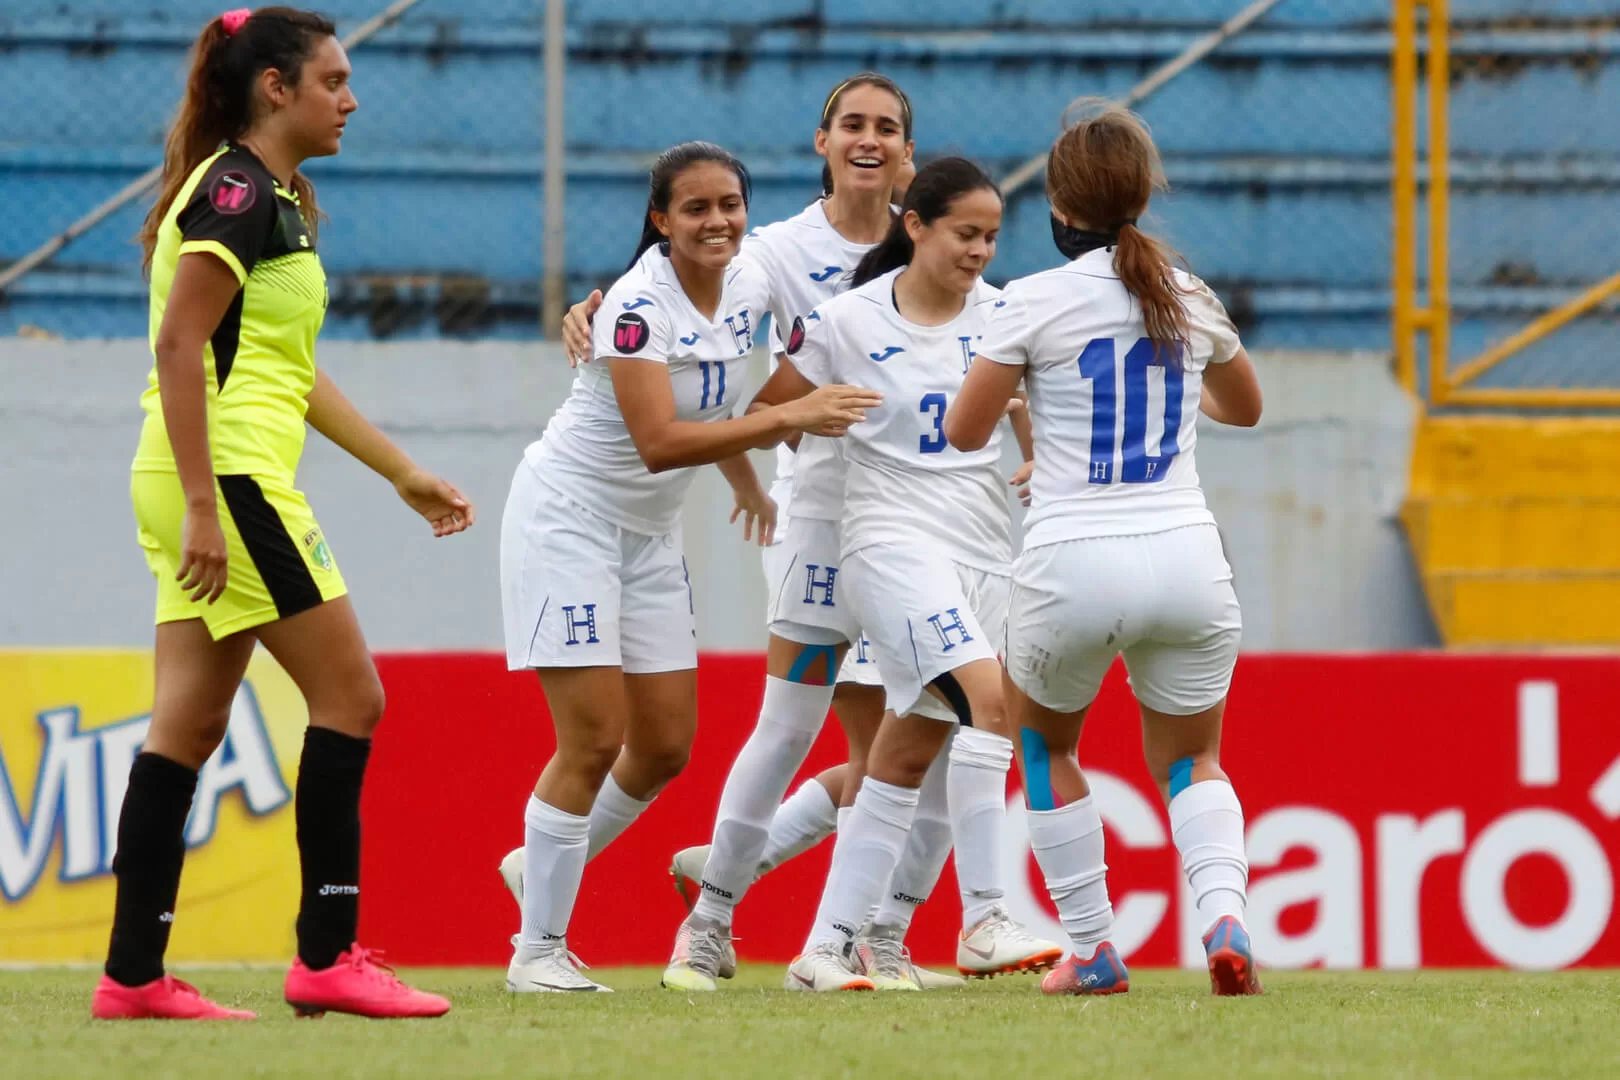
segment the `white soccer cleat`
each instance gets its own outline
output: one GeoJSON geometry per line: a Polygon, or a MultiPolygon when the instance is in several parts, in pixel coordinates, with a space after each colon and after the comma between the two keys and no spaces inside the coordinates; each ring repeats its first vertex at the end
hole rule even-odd
{"type": "Polygon", "coordinates": [[[519,961],[518,936],[513,936],[514,955],[507,972],[507,990],[516,993],[584,992],[612,993],[611,989],[586,978],[578,969],[583,965],[567,948],[563,938],[550,942],[538,956],[523,962],[519,961]]]}
{"type": "Polygon", "coordinates": [[[1004,907],[998,905],[974,926],[962,932],[958,942],[957,957],[958,970],[965,976],[981,978],[1010,973],[1043,971],[1052,968],[1063,958],[1064,950],[1062,946],[1035,936],[1014,921],[1004,907]]]}
{"type": "MultiPolygon", "coordinates": [[[[670,873],[675,887],[686,906],[689,916],[695,906],[701,893],[703,873],[712,845],[700,845],[679,850],[672,859],[670,873]]],[[[722,953],[715,974],[718,978],[730,979],[735,976],[737,968],[737,956],[728,932],[724,937],[722,953]]]]}
{"type": "Polygon", "coordinates": [[[852,969],[844,956],[843,947],[836,943],[826,943],[809,949],[794,960],[787,972],[784,982],[784,988],[791,991],[810,992],[869,991],[876,989],[872,980],[852,969]]]}
{"type": "Polygon", "coordinates": [[[851,954],[852,966],[856,971],[867,976],[878,991],[920,991],[922,987],[916,977],[908,949],[898,928],[868,925],[856,940],[851,954]]]}
{"type": "Polygon", "coordinates": [[[499,872],[507,888],[514,897],[521,910],[523,899],[524,847],[519,847],[509,852],[499,863],[499,872]]]}
{"type": "Polygon", "coordinates": [[[661,983],[665,988],[699,992],[715,991],[719,968],[730,945],[728,930],[717,926],[700,926],[689,916],[679,928],[672,956],[661,983]]]}
{"type": "Polygon", "coordinates": [[[936,972],[914,964],[913,973],[922,989],[926,991],[931,990],[963,988],[967,985],[967,980],[957,975],[940,972],[936,972]]]}
{"type": "Polygon", "coordinates": [[[703,873],[712,845],[700,845],[682,849],[673,856],[670,871],[673,883],[689,914],[695,906],[700,895],[703,873]]]}

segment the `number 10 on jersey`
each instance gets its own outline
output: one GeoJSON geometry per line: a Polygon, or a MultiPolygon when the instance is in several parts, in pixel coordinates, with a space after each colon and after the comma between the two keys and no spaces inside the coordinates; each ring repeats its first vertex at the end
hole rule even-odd
{"type": "Polygon", "coordinates": [[[1114,338],[1100,338],[1090,341],[1077,359],[1081,377],[1091,380],[1093,388],[1089,483],[1110,484],[1117,481],[1113,471],[1117,448],[1120,459],[1118,483],[1153,483],[1163,479],[1179,450],[1178,439],[1184,396],[1184,383],[1180,347],[1158,350],[1158,357],[1151,338],[1138,339],[1125,354],[1123,365],[1116,364],[1116,343],[1114,338]],[[1151,366],[1163,368],[1165,397],[1163,427],[1157,454],[1147,453],[1148,370],[1151,366]],[[1122,372],[1124,417],[1121,445],[1116,445],[1116,414],[1120,397],[1119,378],[1122,372]]]}

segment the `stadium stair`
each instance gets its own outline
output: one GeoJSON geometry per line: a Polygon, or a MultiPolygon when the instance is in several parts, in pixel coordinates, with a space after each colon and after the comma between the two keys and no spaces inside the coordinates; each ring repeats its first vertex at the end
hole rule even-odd
{"type": "Polygon", "coordinates": [[[1620,646],[1620,417],[1497,417],[1444,415],[1427,417],[1419,424],[1412,458],[1410,487],[1401,514],[1432,613],[1446,645],[1487,648],[1620,646]]]}

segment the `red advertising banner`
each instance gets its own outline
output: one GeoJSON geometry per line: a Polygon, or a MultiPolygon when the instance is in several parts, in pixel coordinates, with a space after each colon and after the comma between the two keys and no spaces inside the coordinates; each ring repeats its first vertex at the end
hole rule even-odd
{"type": "MultiPolygon", "coordinates": [[[[1246,808],[1251,874],[1249,921],[1260,961],[1274,967],[1620,966],[1620,921],[1614,920],[1614,871],[1620,864],[1620,658],[1400,655],[1243,657],[1228,709],[1223,758],[1246,808]]],[[[544,702],[533,675],[508,673],[497,655],[384,655],[379,662],[391,706],[377,741],[366,791],[364,938],[407,964],[503,964],[519,915],[495,871],[502,854],[522,841],[522,807],[552,743],[544,702]]],[[[763,661],[752,655],[707,655],[699,666],[700,730],[691,765],[634,827],[588,867],[569,942],[589,964],[662,964],[684,911],[666,873],[675,849],[707,841],[725,772],[753,723],[763,687],[763,661]]],[[[1138,723],[1122,670],[1115,668],[1089,720],[1082,755],[1105,819],[1117,945],[1137,965],[1201,962],[1163,807],[1141,763],[1138,723]]],[[[786,961],[802,944],[832,850],[830,842],[760,880],[737,913],[738,951],[744,959],[786,961]]],[[[1006,842],[1008,900],[1015,913],[1061,940],[1028,845],[1013,773],[1006,842]]],[[[920,963],[949,963],[961,914],[950,868],[920,912],[909,941],[920,963]]],[[[842,737],[830,722],[805,767],[804,776],[841,760],[842,737]]]]}

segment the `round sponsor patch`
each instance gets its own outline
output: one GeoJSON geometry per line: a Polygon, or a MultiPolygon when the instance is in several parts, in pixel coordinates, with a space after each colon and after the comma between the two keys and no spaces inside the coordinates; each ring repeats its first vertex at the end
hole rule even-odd
{"type": "Polygon", "coordinates": [[[221,214],[233,215],[244,213],[254,205],[257,194],[255,182],[244,172],[232,170],[219,174],[210,188],[210,200],[214,209],[221,214]]]}
{"type": "Polygon", "coordinates": [[[786,352],[790,355],[797,354],[803,345],[805,338],[805,329],[803,317],[795,317],[786,342],[786,352]]]}
{"type": "Polygon", "coordinates": [[[621,354],[630,354],[640,351],[648,342],[650,335],[648,323],[637,313],[627,312],[618,316],[614,326],[614,349],[621,354]]]}

